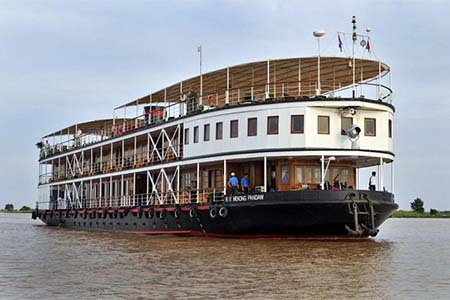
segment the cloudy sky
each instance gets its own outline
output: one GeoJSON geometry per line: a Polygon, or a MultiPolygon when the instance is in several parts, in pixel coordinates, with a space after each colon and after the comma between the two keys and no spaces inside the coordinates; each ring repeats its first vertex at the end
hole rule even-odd
{"type": "Polygon", "coordinates": [[[361,29],[371,27],[373,44],[379,57],[391,66],[393,72],[394,104],[397,110],[394,124],[396,161],[396,201],[406,210],[414,197],[422,197],[427,208],[450,209],[447,192],[450,181],[450,93],[450,1],[333,1],[331,6],[329,1],[121,1],[117,0],[99,1],[40,1],[0,0],[0,208],[10,201],[17,206],[25,205],[34,206],[37,196],[38,152],[34,144],[45,134],[76,122],[111,117],[113,107],[198,73],[198,65],[196,47],[202,43],[204,52],[204,70],[208,71],[244,62],[274,58],[317,55],[316,43],[312,36],[312,30],[323,29],[327,31],[322,47],[324,55],[338,55],[335,31],[350,31],[352,15],[356,15],[361,29]]]}

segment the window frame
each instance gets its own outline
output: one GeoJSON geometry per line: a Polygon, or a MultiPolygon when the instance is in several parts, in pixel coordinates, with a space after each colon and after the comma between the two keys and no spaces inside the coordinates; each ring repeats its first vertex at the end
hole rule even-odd
{"type": "Polygon", "coordinates": [[[199,126],[195,126],[193,130],[193,143],[198,143],[199,141],[199,126]]]}
{"type": "Polygon", "coordinates": [[[206,141],[210,141],[210,124],[204,124],[203,141],[208,142],[206,141]]]}
{"type": "Polygon", "coordinates": [[[247,136],[251,137],[256,136],[257,136],[258,126],[256,125],[258,125],[257,121],[257,117],[251,117],[253,118],[248,118],[247,121],[247,136]],[[250,123],[251,121],[255,121],[255,122],[254,126],[255,124],[254,134],[251,134],[250,129],[250,123]]]}
{"type": "Polygon", "coordinates": [[[392,138],[393,132],[393,124],[392,119],[388,119],[388,137],[391,138],[392,138]]]}
{"type": "Polygon", "coordinates": [[[324,115],[318,115],[317,118],[317,133],[320,134],[329,135],[330,133],[330,116],[324,115]],[[322,118],[326,118],[327,122],[327,132],[320,132],[320,119],[322,118]]]}
{"type": "Polygon", "coordinates": [[[346,134],[347,136],[346,130],[343,129],[343,126],[342,121],[345,119],[350,119],[351,121],[351,126],[353,126],[353,117],[341,117],[341,135],[345,136],[346,134]]]}
{"type": "Polygon", "coordinates": [[[230,138],[238,138],[239,136],[239,120],[237,119],[233,120],[230,120],[230,138]],[[233,124],[236,124],[236,134],[234,137],[233,134],[233,124]]]}
{"type": "Polygon", "coordinates": [[[279,116],[268,116],[267,119],[267,134],[270,135],[278,135],[279,133],[279,116]],[[270,120],[272,119],[276,119],[277,121],[277,125],[276,132],[271,132],[270,129],[270,120]]]}
{"type": "Polygon", "coordinates": [[[291,115],[291,134],[304,134],[304,127],[305,125],[304,120],[304,116],[303,114],[301,115],[291,115]],[[294,120],[296,117],[300,117],[302,124],[302,129],[300,131],[296,131],[294,128],[294,124],[295,124],[294,120]]]}
{"type": "Polygon", "coordinates": [[[364,118],[364,136],[376,137],[376,118],[364,118]],[[368,127],[366,122],[368,121],[373,121],[373,123],[374,133],[372,134],[368,134],[367,130],[367,126],[368,127]]]}
{"type": "Polygon", "coordinates": [[[190,136],[189,135],[189,128],[185,128],[184,131],[184,145],[188,145],[189,143],[190,136]]]}
{"type": "Polygon", "coordinates": [[[216,132],[215,139],[218,140],[223,140],[223,122],[216,122],[216,132]],[[219,130],[219,124],[220,126],[220,131],[219,130]],[[220,137],[218,133],[220,132],[220,135],[220,137]]]}

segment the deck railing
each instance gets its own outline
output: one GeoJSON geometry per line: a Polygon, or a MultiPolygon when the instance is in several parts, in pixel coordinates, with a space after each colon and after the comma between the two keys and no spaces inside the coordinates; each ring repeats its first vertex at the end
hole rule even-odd
{"type": "MultiPolygon", "coordinates": [[[[206,92],[199,97],[182,100],[178,99],[171,99],[164,103],[153,103],[157,108],[148,110],[143,114],[116,123],[112,126],[106,126],[97,131],[79,135],[73,134],[68,134],[68,139],[62,142],[50,144],[44,142],[40,154],[40,159],[46,158],[53,155],[63,153],[81,147],[123,135],[148,126],[153,126],[191,114],[224,106],[231,106],[264,101],[281,101],[296,99],[315,98],[319,93],[316,81],[289,81],[287,82],[272,82],[267,84],[236,88],[232,88],[218,92],[206,92]],[[201,97],[203,104],[199,103],[201,97]]],[[[392,103],[392,90],[387,86],[370,82],[359,82],[354,87],[350,85],[344,86],[339,82],[331,82],[321,81],[322,96],[335,99],[346,99],[354,97],[371,99],[387,103],[392,103]]]]}
{"type": "Polygon", "coordinates": [[[149,206],[161,207],[168,206],[194,204],[203,204],[223,202],[224,198],[223,190],[209,189],[185,189],[187,190],[177,191],[155,192],[144,194],[138,194],[117,196],[74,199],[64,199],[60,198],[55,200],[47,201],[40,201],[36,203],[36,209],[54,210],[58,209],[62,210],[71,209],[93,209],[134,207],[149,206]]]}

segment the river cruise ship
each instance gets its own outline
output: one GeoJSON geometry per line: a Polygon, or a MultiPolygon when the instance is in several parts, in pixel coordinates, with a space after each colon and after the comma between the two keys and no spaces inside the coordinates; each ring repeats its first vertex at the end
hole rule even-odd
{"type": "Polygon", "coordinates": [[[45,135],[37,145],[40,149],[39,168],[39,200],[33,215],[48,225],[90,230],[104,230],[151,234],[171,234],[225,237],[252,237],[335,236],[367,237],[376,235],[379,227],[398,207],[394,202],[393,106],[389,66],[378,60],[349,57],[322,57],[308,57],[264,60],[228,67],[187,79],[115,108],[113,118],[78,123],[45,135]],[[359,178],[360,170],[376,167],[376,188],[369,190],[369,177],[359,178]]]}

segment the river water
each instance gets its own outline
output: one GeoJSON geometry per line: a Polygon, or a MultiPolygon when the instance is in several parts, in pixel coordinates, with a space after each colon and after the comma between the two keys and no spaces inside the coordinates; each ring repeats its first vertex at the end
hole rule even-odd
{"type": "Polygon", "coordinates": [[[383,225],[377,238],[364,241],[260,239],[248,240],[187,237],[128,235],[119,233],[90,232],[47,227],[38,221],[32,221],[29,214],[0,214],[0,299],[248,299],[450,299],[450,219],[390,219],[383,225]]]}

